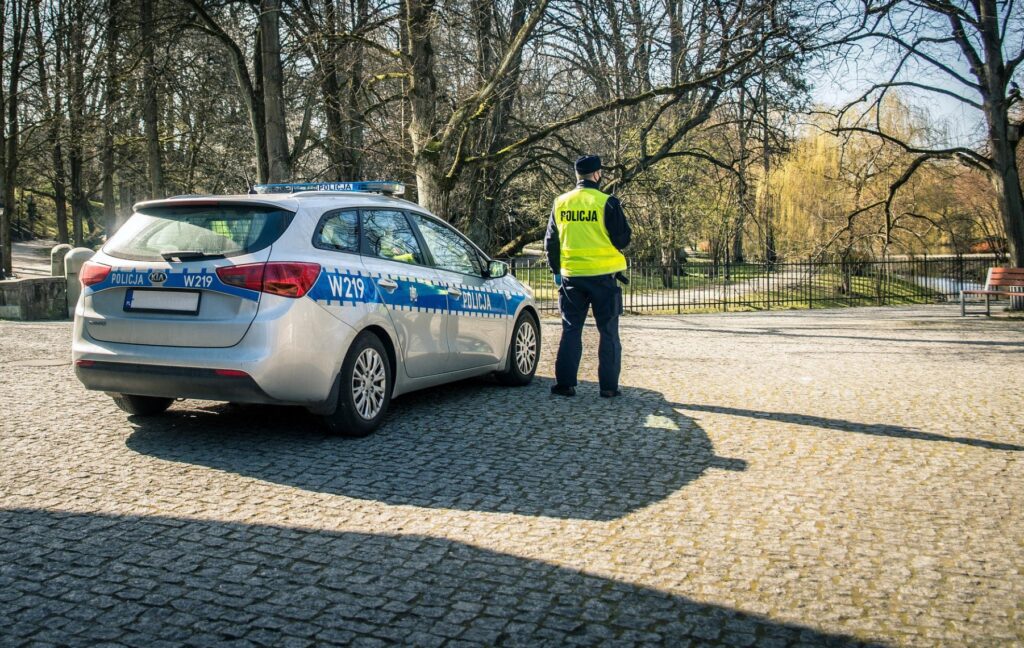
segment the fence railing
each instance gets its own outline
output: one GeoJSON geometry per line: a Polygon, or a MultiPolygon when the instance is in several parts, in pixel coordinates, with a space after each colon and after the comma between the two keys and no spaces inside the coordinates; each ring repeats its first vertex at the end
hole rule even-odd
{"type": "MultiPolygon", "coordinates": [[[[787,308],[824,308],[842,306],[889,305],[935,303],[958,300],[961,289],[983,288],[988,268],[1001,262],[994,256],[949,257],[876,261],[808,261],[765,263],[711,263],[700,260],[668,265],[632,261],[625,273],[630,283],[622,285],[625,312],[646,313],[697,311],[759,310],[787,308]]],[[[545,260],[519,260],[513,264],[513,271],[518,279],[532,288],[538,308],[543,312],[557,312],[557,289],[545,260]]]]}

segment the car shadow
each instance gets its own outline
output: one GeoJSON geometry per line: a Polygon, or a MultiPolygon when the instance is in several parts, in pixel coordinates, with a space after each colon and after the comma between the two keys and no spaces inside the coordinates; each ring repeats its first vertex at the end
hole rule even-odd
{"type": "Polygon", "coordinates": [[[0,510],[0,580],[4,585],[0,599],[0,645],[90,645],[115,642],[119,645],[422,645],[511,645],[534,646],[599,645],[861,645],[857,640],[570,569],[439,538],[315,530],[179,518],[122,516],[29,509],[0,510]]]}
{"type": "Polygon", "coordinates": [[[717,457],[706,434],[693,420],[680,414],[656,391],[625,387],[619,399],[599,399],[596,383],[582,383],[576,398],[551,397],[547,380],[509,389],[483,380],[463,382],[411,394],[395,400],[382,428],[362,440],[333,437],[326,433],[319,418],[298,408],[191,404],[175,407],[160,417],[130,419],[135,429],[126,442],[131,450],[161,459],[204,466],[307,490],[400,505],[604,521],[616,519],[667,497],[710,469],[745,470],[744,461],[717,457]]]}

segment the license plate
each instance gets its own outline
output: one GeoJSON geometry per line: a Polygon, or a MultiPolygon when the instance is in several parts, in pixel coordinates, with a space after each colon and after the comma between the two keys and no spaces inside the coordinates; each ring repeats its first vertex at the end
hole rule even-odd
{"type": "Polygon", "coordinates": [[[168,313],[194,315],[198,315],[201,293],[197,291],[167,290],[129,289],[125,297],[124,310],[130,312],[168,313]]]}

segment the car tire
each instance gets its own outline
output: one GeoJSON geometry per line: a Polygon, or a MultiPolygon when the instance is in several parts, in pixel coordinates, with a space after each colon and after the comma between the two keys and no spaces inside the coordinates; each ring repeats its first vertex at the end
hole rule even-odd
{"type": "Polygon", "coordinates": [[[508,351],[508,358],[505,370],[497,374],[498,381],[502,384],[510,386],[525,386],[531,382],[536,372],[540,355],[541,341],[538,321],[529,313],[524,311],[517,319],[513,329],[508,351]]]}
{"type": "Polygon", "coordinates": [[[174,399],[170,398],[122,394],[111,394],[114,403],[122,410],[130,415],[137,416],[152,416],[162,413],[173,403],[174,399]]]}
{"type": "Polygon", "coordinates": [[[392,370],[384,344],[377,335],[365,331],[355,339],[349,349],[340,371],[337,406],[334,412],[324,417],[327,428],[334,434],[347,437],[365,437],[379,427],[386,415],[390,403],[393,384],[392,370]]]}

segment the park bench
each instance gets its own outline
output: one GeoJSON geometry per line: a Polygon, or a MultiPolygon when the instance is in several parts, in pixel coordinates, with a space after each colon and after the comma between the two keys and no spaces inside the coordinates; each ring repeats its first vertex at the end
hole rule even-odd
{"type": "Polygon", "coordinates": [[[985,295],[986,315],[990,315],[990,299],[992,295],[1001,295],[1013,298],[1024,299],[1024,292],[1013,292],[1014,287],[1024,287],[1024,268],[992,267],[988,271],[984,290],[961,290],[960,294],[961,316],[966,315],[966,306],[965,295],[985,295]]]}

